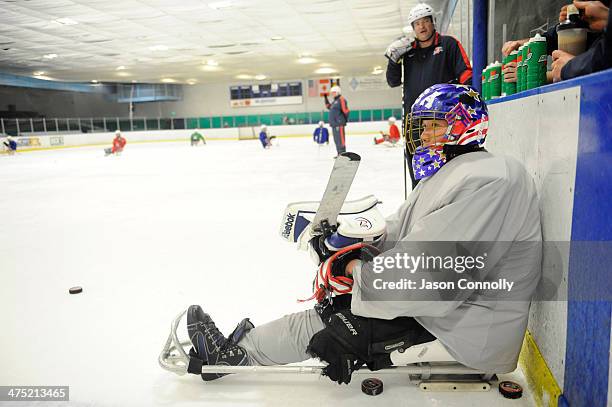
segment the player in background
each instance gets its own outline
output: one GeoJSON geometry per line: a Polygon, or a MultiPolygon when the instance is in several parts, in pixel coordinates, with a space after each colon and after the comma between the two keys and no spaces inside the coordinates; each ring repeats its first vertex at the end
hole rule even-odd
{"type": "Polygon", "coordinates": [[[319,145],[324,144],[329,144],[329,132],[325,125],[323,121],[319,121],[318,126],[315,130],[313,134],[313,141],[319,145]]]}
{"type": "Polygon", "coordinates": [[[382,143],[386,141],[395,144],[400,140],[400,135],[399,130],[396,124],[396,118],[392,116],[388,119],[389,127],[389,133],[380,132],[381,136],[374,137],[374,143],[377,145],[382,143]]]}
{"type": "Polygon", "coordinates": [[[126,144],[126,139],[121,136],[121,134],[120,130],[116,130],[115,135],[115,139],[114,137],[112,144],[113,142],[112,148],[109,148],[105,149],[105,156],[107,156],[113,154],[120,155],[120,154],[123,150],[126,144]]]}
{"type": "Polygon", "coordinates": [[[2,142],[6,149],[8,155],[14,155],[17,149],[17,144],[15,140],[9,135],[8,134],[4,141],[2,142]]]}
{"type": "Polygon", "coordinates": [[[267,127],[264,123],[260,128],[259,139],[264,149],[269,148],[272,146],[271,140],[272,140],[276,138],[276,136],[269,136],[267,127]]]}
{"type": "Polygon", "coordinates": [[[332,128],[332,131],[337,152],[338,155],[346,151],[345,128],[350,112],[346,99],[341,94],[341,88],[336,85],[331,87],[330,93],[333,99],[330,103],[326,93],[324,96],[325,105],[328,110],[329,108],[329,123],[332,128]]]}
{"type": "MultiPolygon", "coordinates": [[[[438,340],[460,364],[486,372],[507,373],[516,368],[528,321],[530,302],[541,277],[541,247],[540,206],[534,181],[521,163],[510,157],[492,154],[484,149],[489,119],[487,107],[474,89],[466,85],[440,84],[426,89],[416,100],[407,119],[411,137],[406,143],[412,154],[411,164],[418,179],[422,179],[405,203],[384,222],[386,232],[383,238],[370,244],[356,244],[338,249],[339,245],[329,245],[331,237],[316,236],[308,241],[319,267],[314,286],[318,303],[315,308],[292,314],[256,327],[245,318],[227,338],[220,332],[210,316],[195,304],[187,310],[187,328],[193,347],[190,351],[190,364],[235,366],[288,364],[317,357],[328,363],[323,373],[337,383],[348,383],[354,370],[366,363],[375,370],[391,366],[390,353],[399,346],[397,333],[403,332],[401,347],[438,340]],[[515,291],[466,289],[451,292],[444,289],[392,289],[382,292],[375,282],[386,273],[375,268],[376,263],[418,253],[429,253],[442,247],[442,257],[447,253],[459,260],[475,242],[474,253],[484,253],[486,260],[478,270],[461,274],[440,265],[432,267],[421,262],[410,269],[388,269],[388,275],[401,271],[430,284],[443,279],[466,278],[479,282],[509,279],[515,283],[515,291]]],[[[201,374],[202,380],[214,380],[224,374],[201,374]]],[[[197,368],[189,372],[201,373],[197,368]]]]}
{"type": "Polygon", "coordinates": [[[196,129],[196,131],[192,134],[190,138],[191,140],[191,146],[197,146],[199,143],[201,141],[203,145],[206,145],[206,141],[205,139],[199,131],[201,129],[196,129]]]}
{"type": "MultiPolygon", "coordinates": [[[[403,86],[403,115],[408,114],[412,105],[418,96],[426,89],[435,84],[446,83],[472,84],[472,69],[467,54],[458,40],[451,36],[442,35],[437,31],[434,8],[424,3],[419,3],[410,10],[407,19],[414,33],[414,40],[406,36],[401,37],[390,44],[385,53],[388,60],[386,75],[387,82],[390,87],[403,86]]],[[[408,166],[414,190],[418,180],[413,173],[412,166],[408,166]]],[[[410,154],[407,150],[407,161],[411,160],[410,154]]]]}

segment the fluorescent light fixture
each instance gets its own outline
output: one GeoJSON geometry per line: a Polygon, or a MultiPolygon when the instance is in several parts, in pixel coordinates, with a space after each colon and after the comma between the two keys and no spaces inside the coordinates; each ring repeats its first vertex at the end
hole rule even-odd
{"type": "Polygon", "coordinates": [[[92,80],[91,79],[91,83],[95,84],[99,83],[98,80],[94,80],[96,79],[92,80]]]}
{"type": "Polygon", "coordinates": [[[236,79],[246,80],[250,80],[254,78],[253,77],[252,75],[244,74],[240,74],[235,76],[236,79]]]}
{"type": "Polygon", "coordinates": [[[220,67],[216,66],[205,65],[201,67],[202,70],[208,72],[213,72],[220,71],[221,69],[220,67]]]}
{"type": "Polygon", "coordinates": [[[119,66],[115,69],[118,71],[120,70],[124,70],[127,68],[124,66],[119,66]]]}
{"type": "Polygon", "coordinates": [[[46,72],[42,71],[37,71],[32,73],[34,74],[32,75],[37,76],[41,76],[46,74],[46,72]]]}
{"type": "Polygon", "coordinates": [[[273,41],[277,41],[284,40],[284,37],[280,36],[272,36],[270,39],[273,41]]]}
{"type": "Polygon", "coordinates": [[[214,60],[207,60],[206,63],[206,65],[211,66],[218,66],[218,62],[214,60]]]}
{"type": "Polygon", "coordinates": [[[116,74],[116,75],[122,77],[126,77],[131,76],[131,74],[127,72],[126,72],[121,71],[116,74]]]}
{"type": "Polygon", "coordinates": [[[50,53],[52,54],[47,54],[43,55],[43,58],[48,59],[53,59],[58,57],[58,55],[54,53],[50,53]]]}
{"type": "Polygon", "coordinates": [[[311,64],[317,62],[317,60],[316,59],[309,56],[302,56],[298,58],[297,62],[301,64],[311,64]]]}
{"type": "Polygon", "coordinates": [[[168,47],[164,45],[154,45],[147,48],[151,51],[164,51],[168,50],[168,47]]]}
{"type": "Polygon", "coordinates": [[[321,67],[314,71],[314,73],[319,74],[329,74],[336,73],[337,71],[337,70],[330,67],[321,67]]]}
{"type": "Polygon", "coordinates": [[[261,81],[261,80],[265,80],[267,77],[268,76],[261,74],[255,75],[254,79],[261,81]]]}
{"type": "Polygon", "coordinates": [[[371,74],[376,75],[382,74],[383,72],[383,70],[381,66],[375,66],[372,71],[371,74]]]}
{"type": "Polygon", "coordinates": [[[197,80],[195,79],[188,79],[187,82],[188,85],[195,85],[197,82],[197,80]]]}
{"type": "Polygon", "coordinates": [[[160,82],[167,83],[174,83],[177,81],[171,78],[164,78],[160,80],[162,81],[160,82]]]}
{"type": "Polygon", "coordinates": [[[70,18],[61,18],[54,20],[57,23],[64,25],[75,25],[79,24],[78,22],[70,18]]]}
{"type": "Polygon", "coordinates": [[[231,8],[233,5],[231,1],[220,1],[216,2],[208,3],[208,6],[213,9],[215,10],[219,10],[224,9],[231,8]]]}

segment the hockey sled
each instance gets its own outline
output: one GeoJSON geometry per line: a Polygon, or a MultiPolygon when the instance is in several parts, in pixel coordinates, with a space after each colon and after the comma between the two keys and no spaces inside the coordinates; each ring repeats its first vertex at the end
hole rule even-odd
{"type": "MultiPolygon", "coordinates": [[[[494,373],[473,369],[458,363],[439,341],[434,341],[413,346],[404,350],[400,349],[391,353],[391,359],[394,365],[390,368],[376,371],[375,375],[386,374],[407,374],[411,382],[416,384],[423,391],[488,391],[491,387],[490,382],[498,380],[494,373]]],[[[171,322],[171,331],[158,360],[161,367],[176,374],[181,375],[188,373],[190,358],[188,351],[191,346],[190,340],[180,340],[176,330],[187,311],[183,311],[171,322]]],[[[201,367],[201,373],[250,374],[273,374],[277,373],[322,374],[325,365],[299,366],[276,365],[272,366],[235,366],[213,365],[201,367]]],[[[372,374],[370,370],[365,367],[352,374],[372,374]]]]}

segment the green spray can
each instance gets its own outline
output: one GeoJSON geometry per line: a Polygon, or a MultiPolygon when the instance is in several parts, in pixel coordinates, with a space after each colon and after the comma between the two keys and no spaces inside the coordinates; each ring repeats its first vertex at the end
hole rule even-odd
{"type": "Polygon", "coordinates": [[[489,100],[491,99],[490,92],[490,65],[485,66],[484,75],[485,78],[483,84],[483,88],[484,98],[485,100],[489,100]]]}
{"type": "Polygon", "coordinates": [[[547,44],[546,39],[538,34],[531,39],[529,43],[529,52],[527,60],[527,89],[533,89],[546,84],[547,58],[547,44]]]}
{"type": "Polygon", "coordinates": [[[497,98],[501,96],[501,87],[502,83],[501,78],[501,64],[497,61],[490,65],[489,82],[489,94],[491,99],[497,98]]]}
{"type": "Polygon", "coordinates": [[[517,51],[515,50],[508,55],[504,57],[503,61],[502,70],[502,96],[512,95],[516,93],[516,82],[505,82],[504,78],[503,71],[506,65],[513,62],[516,63],[517,59],[517,51]]]}
{"type": "Polygon", "coordinates": [[[529,53],[529,48],[531,44],[531,41],[528,41],[524,46],[522,50],[522,82],[521,87],[522,91],[528,90],[527,85],[527,65],[528,61],[527,60],[529,53]]]}
{"type": "Polygon", "coordinates": [[[522,67],[523,63],[522,56],[522,52],[525,45],[523,45],[518,48],[517,53],[517,74],[516,91],[519,92],[523,91],[522,86],[522,73],[523,75],[522,67]]]}

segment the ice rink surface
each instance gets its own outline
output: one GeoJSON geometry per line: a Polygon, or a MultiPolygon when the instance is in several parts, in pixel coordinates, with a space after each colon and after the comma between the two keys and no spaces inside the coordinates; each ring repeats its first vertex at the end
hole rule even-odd
{"type": "MultiPolygon", "coordinates": [[[[313,303],[297,303],[295,299],[308,297],[315,270],[308,255],[281,239],[278,232],[283,211],[288,202],[321,199],[336,151],[332,145],[319,148],[308,139],[280,139],[279,146],[263,151],[258,141],[211,141],[207,146],[191,147],[186,143],[130,144],[127,132],[128,145],[122,156],[103,157],[103,147],[87,147],[0,156],[0,310],[0,385],[70,385],[70,406],[504,406],[533,406],[528,390],[522,400],[506,400],[494,389],[486,393],[424,393],[400,374],[356,375],[349,386],[338,386],[327,379],[312,375],[235,375],[204,384],[196,375],[179,377],[160,368],[156,361],[170,330],[170,321],[191,304],[200,304],[227,335],[244,316],[258,325],[289,313],[312,307],[313,303]],[[386,390],[375,398],[360,392],[360,381],[367,377],[382,377],[386,390]],[[71,286],[83,286],[84,292],[75,296],[67,293],[71,286]]],[[[348,149],[362,155],[362,163],[348,199],[374,194],[382,201],[385,215],[391,214],[403,201],[402,149],[373,145],[371,137],[348,137],[348,149]]],[[[503,377],[527,385],[519,371],[503,377]]],[[[57,402],[40,405],[64,405],[57,402]]]]}

